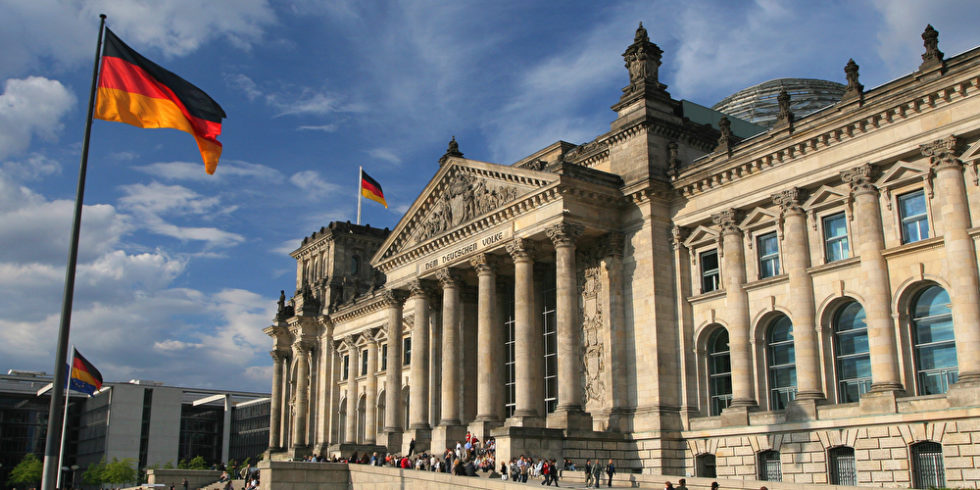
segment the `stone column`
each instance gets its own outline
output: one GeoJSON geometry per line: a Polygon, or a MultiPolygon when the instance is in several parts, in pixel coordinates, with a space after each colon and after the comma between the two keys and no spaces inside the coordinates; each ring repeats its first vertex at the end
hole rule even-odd
{"type": "Polygon", "coordinates": [[[815,314],[813,282],[807,270],[810,265],[810,257],[805,213],[800,204],[802,198],[800,189],[792,188],[772,195],[773,202],[780,207],[783,221],[783,243],[782,252],[789,285],[788,306],[792,316],[798,391],[797,400],[821,400],[825,398],[820,381],[821,364],[819,354],[815,314]]]}
{"type": "Polygon", "coordinates": [[[606,289],[606,294],[602,304],[609,317],[603,323],[608,329],[608,345],[604,346],[603,356],[608,374],[605,378],[608,404],[610,411],[608,425],[609,431],[629,431],[630,412],[625,407],[629,406],[628,381],[629,362],[628,343],[629,334],[626,330],[626,312],[623,294],[624,283],[623,270],[623,261],[625,238],[622,232],[611,232],[604,235],[601,242],[602,250],[602,272],[603,278],[602,287],[606,289]]]}
{"type": "Polygon", "coordinates": [[[309,402],[310,353],[311,349],[307,341],[300,340],[293,344],[293,352],[297,367],[296,376],[296,387],[292,439],[294,448],[305,447],[307,443],[307,425],[309,402]]]}
{"type": "MultiPolygon", "coordinates": [[[[375,444],[377,441],[377,429],[378,415],[377,411],[378,401],[377,397],[378,387],[378,342],[372,338],[368,338],[367,349],[367,368],[365,392],[365,419],[364,444],[375,444]]],[[[389,338],[389,352],[391,347],[389,338]]],[[[389,408],[386,406],[386,413],[389,408]]]]}
{"type": "Polygon", "coordinates": [[[419,281],[415,281],[410,285],[411,293],[410,298],[414,303],[414,324],[412,328],[412,356],[410,370],[410,386],[409,429],[418,430],[430,430],[428,405],[429,400],[429,290],[419,281]]]}
{"type": "Polygon", "coordinates": [[[384,300],[387,306],[387,326],[388,344],[386,378],[386,401],[384,425],[384,430],[387,435],[387,445],[390,451],[401,452],[402,419],[402,368],[403,358],[402,354],[403,340],[402,330],[403,326],[403,306],[406,296],[405,292],[394,289],[387,289],[384,293],[384,300]]]}
{"type": "Polygon", "coordinates": [[[751,354],[749,309],[747,292],[743,288],[746,278],[745,259],[743,245],[743,235],[737,224],[738,216],[736,209],[730,209],[712,216],[713,221],[721,230],[719,253],[723,257],[721,274],[726,292],[726,310],[723,317],[728,320],[731,372],[733,387],[733,399],[730,408],[750,408],[758,406],[754,387],[755,378],[751,354]]]}
{"type": "Polygon", "coordinates": [[[584,230],[582,226],[566,223],[560,223],[550,227],[546,231],[555,248],[556,260],[556,326],[558,369],[558,397],[556,411],[548,416],[548,426],[558,428],[571,428],[583,430],[592,430],[592,418],[584,412],[585,400],[583,366],[583,332],[579,312],[579,294],[577,284],[577,271],[575,258],[576,248],[575,242],[584,230]]]}
{"type": "Polygon", "coordinates": [[[272,388],[270,401],[269,449],[280,449],[280,429],[282,411],[282,407],[281,403],[282,397],[283,374],[284,362],[286,358],[286,353],[279,350],[274,350],[270,352],[274,362],[272,388]]]}
{"type": "Polygon", "coordinates": [[[458,376],[459,329],[461,305],[460,298],[460,291],[461,285],[458,277],[449,268],[439,270],[438,277],[443,288],[443,295],[442,362],[441,405],[442,418],[439,425],[448,426],[457,426],[461,424],[459,391],[460,387],[458,376]]]}
{"type": "Polygon", "coordinates": [[[541,367],[543,362],[543,338],[535,318],[536,313],[533,268],[533,242],[520,238],[516,238],[506,247],[515,264],[515,409],[514,416],[508,421],[508,425],[541,426],[543,414],[540,409],[543,400],[541,367]]]}
{"type": "Polygon", "coordinates": [[[344,340],[348,350],[348,358],[347,401],[347,414],[345,420],[345,433],[342,443],[357,444],[357,402],[359,395],[357,383],[357,379],[359,360],[359,353],[353,336],[347,336],[344,340]]]}
{"type": "Polygon", "coordinates": [[[323,454],[329,442],[329,433],[331,413],[330,404],[333,381],[333,360],[335,353],[333,346],[333,326],[328,317],[324,316],[320,318],[323,329],[318,341],[320,356],[317,393],[318,397],[316,404],[316,452],[323,454]]]}
{"type": "Polygon", "coordinates": [[[430,338],[429,370],[427,378],[429,382],[429,418],[429,425],[434,428],[439,425],[441,418],[441,402],[442,362],[442,318],[441,314],[442,308],[437,296],[432,296],[433,304],[430,310],[429,326],[430,338]]]}
{"type": "Polygon", "coordinates": [[[903,389],[900,379],[894,325],[890,311],[891,297],[887,264],[882,252],[885,248],[877,188],[871,183],[872,165],[866,164],[859,167],[841,172],[842,179],[849,184],[851,197],[853,201],[853,227],[856,231],[856,251],[861,261],[861,280],[858,286],[866,302],[865,308],[872,376],[871,392],[895,392],[903,389]]]}
{"type": "Polygon", "coordinates": [[[501,325],[496,324],[496,265],[492,256],[480,253],[469,261],[478,273],[478,316],[477,337],[478,346],[477,401],[477,414],[475,420],[485,430],[478,430],[480,439],[484,439],[487,428],[500,422],[497,417],[497,405],[501,403],[494,388],[499,379],[498,374],[494,368],[495,364],[501,361],[495,354],[497,345],[501,343],[500,334],[501,325]]]}
{"type": "MultiPolygon", "coordinates": [[[[930,157],[930,161],[935,173],[935,194],[941,198],[941,214],[944,231],[943,235],[946,260],[946,273],[951,287],[949,291],[952,307],[952,313],[958,369],[958,385],[980,385],[980,327],[980,277],[978,273],[974,239],[968,234],[971,226],[966,190],[963,178],[963,163],[955,157],[957,137],[951,136],[921,147],[923,154],[930,157]]],[[[980,398],[974,393],[973,398],[980,398]]]]}

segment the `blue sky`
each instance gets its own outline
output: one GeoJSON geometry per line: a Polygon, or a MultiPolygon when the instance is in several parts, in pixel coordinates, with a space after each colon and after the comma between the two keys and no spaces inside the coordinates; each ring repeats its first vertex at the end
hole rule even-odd
{"type": "Polygon", "coordinates": [[[912,71],[919,65],[924,24],[931,23],[940,31],[940,47],[949,57],[980,44],[980,5],[975,0],[798,2],[756,1],[619,2],[569,1],[427,2],[335,1],[108,1],[0,0],[0,205],[0,368],[52,371],[75,187],[99,13],[107,13],[109,26],[133,48],[207,91],[228,113],[221,138],[225,150],[215,176],[206,176],[192,137],[176,130],[142,130],[122,124],[94,121],[71,340],[110,380],[151,379],[184,386],[269,391],[271,341],[260,331],[270,323],[279,290],[294,288],[295,263],[288,255],[304,236],[334,220],[354,220],[357,167],[362,164],[383,186],[391,208],[364,201],[364,222],[391,229],[432,175],[451,135],[468,158],[509,164],[559,139],[581,144],[608,130],[614,104],[628,78],[621,56],[640,20],[665,53],[660,77],[672,95],[709,106],[743,87],[780,77],[812,77],[844,82],[843,67],[852,56],[861,67],[861,83],[870,88],[912,71]]]}

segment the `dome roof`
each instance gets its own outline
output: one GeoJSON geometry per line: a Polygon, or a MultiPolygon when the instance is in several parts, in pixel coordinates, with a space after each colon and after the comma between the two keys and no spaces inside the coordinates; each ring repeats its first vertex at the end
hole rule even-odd
{"type": "Polygon", "coordinates": [[[790,96],[790,108],[797,119],[839,102],[846,89],[845,85],[829,81],[816,79],[782,78],[761,83],[736,92],[714,105],[712,109],[767,127],[773,127],[779,111],[777,97],[780,91],[785,88],[790,96]]]}

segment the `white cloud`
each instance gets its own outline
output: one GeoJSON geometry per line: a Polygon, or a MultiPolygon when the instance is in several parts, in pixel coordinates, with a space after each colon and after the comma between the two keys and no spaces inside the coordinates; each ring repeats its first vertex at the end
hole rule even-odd
{"type": "Polygon", "coordinates": [[[46,140],[53,140],[62,128],[61,119],[74,104],[75,98],[59,81],[35,76],[24,79],[10,79],[6,81],[4,93],[0,95],[0,159],[19,153],[28,148],[34,135],[46,140]]]}
{"type": "Polygon", "coordinates": [[[367,153],[372,157],[376,159],[384,161],[397,165],[399,165],[402,161],[401,157],[397,155],[394,151],[384,148],[375,148],[367,151],[367,153]]]}
{"type": "Polygon", "coordinates": [[[238,206],[223,205],[217,196],[205,197],[186,187],[177,185],[166,185],[155,182],[149,184],[136,184],[121,186],[124,196],[118,200],[122,208],[133,213],[137,218],[140,226],[158,234],[171,237],[183,241],[203,241],[207,247],[225,247],[234,246],[244,241],[244,236],[212,227],[179,226],[164,219],[164,215],[177,217],[192,216],[212,217],[219,214],[231,214],[238,206]]]}
{"type": "Polygon", "coordinates": [[[277,170],[264,165],[235,160],[222,160],[215,174],[207,176],[201,163],[180,161],[168,162],[157,162],[146,165],[133,167],[138,171],[160,178],[170,180],[184,180],[208,182],[219,181],[229,177],[245,177],[261,180],[265,183],[281,183],[284,179],[283,175],[277,170]]]}
{"type": "Polygon", "coordinates": [[[276,255],[283,256],[288,256],[289,254],[297,249],[302,241],[302,237],[283,241],[277,246],[273,248],[270,252],[276,255]]]}
{"type": "Polygon", "coordinates": [[[976,24],[980,17],[976,2],[972,0],[949,0],[926,2],[911,0],[875,0],[873,4],[883,18],[883,24],[877,33],[877,52],[887,66],[887,79],[893,78],[915,70],[921,62],[921,58],[912,53],[924,53],[923,41],[920,36],[928,23],[940,32],[940,49],[949,57],[976,46],[978,42],[976,34],[976,24]]]}
{"type": "Polygon", "coordinates": [[[313,131],[330,132],[334,132],[339,128],[339,124],[333,123],[332,124],[316,125],[306,125],[300,126],[296,129],[303,131],[313,131]]]}
{"type": "Polygon", "coordinates": [[[6,174],[15,180],[24,181],[31,181],[40,179],[40,178],[61,173],[62,168],[59,162],[39,153],[31,153],[25,160],[17,161],[7,161],[0,164],[0,171],[6,174]]]}
{"type": "Polygon", "coordinates": [[[335,184],[324,180],[317,171],[311,170],[307,170],[294,173],[289,180],[295,186],[311,194],[320,197],[326,197],[328,195],[339,191],[340,187],[335,184]]]}

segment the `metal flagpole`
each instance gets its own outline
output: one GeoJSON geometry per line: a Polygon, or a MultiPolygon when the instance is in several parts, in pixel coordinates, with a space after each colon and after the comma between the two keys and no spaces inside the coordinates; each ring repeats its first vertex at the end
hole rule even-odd
{"type": "Polygon", "coordinates": [[[106,15],[100,14],[100,24],[91,85],[81,156],[72,230],[72,235],[67,267],[62,310],[55,361],[53,387],[49,409],[42,477],[42,490],[54,490],[60,469],[59,462],[60,446],[58,438],[63,429],[63,420],[56,415],[63,402],[62,398],[67,379],[65,362],[67,353],[78,248],[90,136],[93,116],[99,66],[106,15]]]}
{"type": "Polygon", "coordinates": [[[361,219],[361,202],[363,182],[363,167],[359,165],[359,174],[357,186],[357,215],[356,224],[360,225],[361,219]]]}
{"type": "MultiPolygon", "coordinates": [[[[65,387],[65,397],[63,421],[61,435],[61,448],[59,454],[57,488],[63,488],[62,482],[63,476],[65,449],[65,444],[67,429],[67,418],[70,399],[70,375],[68,375],[69,380],[65,387]]],[[[75,350],[72,344],[72,354],[71,361],[68,368],[70,370],[74,364],[74,356],[75,350]]]]}

